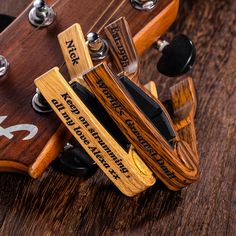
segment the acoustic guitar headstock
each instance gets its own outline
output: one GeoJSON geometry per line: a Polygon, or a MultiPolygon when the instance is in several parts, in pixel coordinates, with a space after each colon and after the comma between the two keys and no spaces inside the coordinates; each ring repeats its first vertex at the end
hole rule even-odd
{"type": "Polygon", "coordinates": [[[178,0],[144,1],[118,1],[100,0],[98,4],[91,0],[67,0],[63,1],[46,1],[53,8],[53,12],[49,8],[49,14],[44,27],[40,27],[41,22],[38,19],[36,26],[31,25],[35,15],[39,18],[43,13],[42,9],[36,12],[35,8],[40,8],[40,1],[34,4],[34,8],[31,4],[0,36],[0,54],[5,56],[1,58],[1,72],[3,76],[0,77],[0,95],[1,99],[0,110],[0,171],[12,171],[28,173],[33,177],[38,177],[45,169],[53,159],[55,159],[71,135],[64,133],[64,127],[58,128],[60,123],[54,115],[39,114],[32,108],[31,103],[36,88],[34,84],[34,79],[38,77],[46,71],[55,66],[59,66],[63,75],[68,78],[67,70],[64,63],[64,59],[57,41],[57,36],[63,31],[75,23],[79,22],[86,36],[90,32],[97,32],[102,38],[104,35],[104,27],[115,20],[121,17],[125,17],[130,27],[131,32],[138,55],[141,55],[146,49],[152,45],[154,41],[166,32],[175,19],[178,11],[178,0]],[[141,2],[152,2],[156,4],[154,8],[141,2]],[[8,64],[6,73],[2,70],[8,64]],[[140,10],[143,4],[144,10],[140,10]],[[146,8],[153,8],[147,11],[146,8]]]}

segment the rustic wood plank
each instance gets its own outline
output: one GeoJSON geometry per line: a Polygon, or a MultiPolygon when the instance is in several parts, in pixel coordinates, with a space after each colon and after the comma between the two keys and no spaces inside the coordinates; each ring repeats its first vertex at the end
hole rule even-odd
{"type": "MultiPolygon", "coordinates": [[[[205,0],[192,1],[183,0],[180,15],[175,25],[167,36],[167,39],[180,32],[188,34],[196,44],[197,50],[197,62],[192,73],[196,87],[198,98],[198,104],[196,121],[198,146],[201,168],[201,176],[200,181],[186,189],[176,193],[167,190],[160,182],[142,194],[134,198],[127,198],[120,194],[106,177],[100,171],[86,182],[76,178],[62,175],[51,169],[42,176],[42,178],[34,181],[27,177],[11,174],[0,174],[0,235],[7,235],[146,235],[235,235],[235,223],[236,208],[235,203],[235,184],[236,122],[235,118],[236,110],[236,72],[235,68],[236,60],[236,2],[232,0],[225,1],[205,0]]],[[[159,95],[162,98],[170,96],[167,92],[174,81],[158,75],[155,68],[155,61],[158,53],[153,50],[149,50],[142,59],[142,82],[144,83],[152,79],[157,83],[159,95]]],[[[0,11],[3,5],[13,1],[0,1],[0,11]]]]}

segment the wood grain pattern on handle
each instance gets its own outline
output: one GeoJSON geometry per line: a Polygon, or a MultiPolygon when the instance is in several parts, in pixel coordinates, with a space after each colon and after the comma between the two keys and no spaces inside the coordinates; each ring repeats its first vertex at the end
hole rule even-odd
{"type": "Polygon", "coordinates": [[[193,151],[195,155],[195,160],[198,165],[199,161],[199,160],[197,148],[197,142],[195,124],[194,119],[196,111],[197,105],[197,101],[196,94],[193,81],[190,77],[178,83],[170,88],[172,104],[173,105],[174,117],[173,116],[175,128],[176,127],[177,127],[180,137],[188,143],[193,151]]]}
{"type": "MultiPolygon", "coordinates": [[[[71,78],[71,82],[75,81],[86,87],[86,88],[90,90],[86,82],[83,80],[82,75],[87,71],[93,67],[93,63],[91,59],[87,45],[84,38],[85,38],[80,25],[76,23],[58,35],[58,38],[64,58],[71,78]]],[[[139,155],[135,151],[131,145],[129,153],[129,157],[135,162],[137,167],[141,166],[139,171],[144,172],[145,168],[144,169],[143,163],[139,157],[135,157],[139,155]]],[[[122,17],[117,22],[126,22],[126,28],[129,29],[126,21],[122,17]]],[[[131,34],[129,33],[129,39],[132,47],[133,42],[131,34]]],[[[64,133],[69,133],[65,126],[60,127],[64,127],[64,133]]],[[[133,45],[133,51],[136,56],[136,52],[133,45]]],[[[146,172],[151,170],[146,168],[146,172]]],[[[120,69],[123,71],[123,68],[120,69]]],[[[119,52],[114,52],[117,53],[119,52]]]]}
{"type": "Polygon", "coordinates": [[[120,190],[123,193],[128,196],[133,196],[143,191],[147,188],[155,183],[155,179],[151,171],[147,167],[141,159],[138,161],[139,168],[133,158],[120,147],[114,139],[98,121],[89,110],[61,75],[58,68],[54,68],[34,81],[36,85],[61,120],[90,156],[95,160],[98,165],[111,180],[120,190]]]}
{"type": "MultiPolygon", "coordinates": [[[[182,140],[188,143],[195,155],[194,156],[196,163],[199,164],[199,158],[197,148],[197,141],[195,125],[194,119],[196,111],[197,103],[197,99],[193,79],[189,77],[185,79],[174,85],[170,89],[171,99],[173,111],[173,116],[171,117],[174,123],[175,129],[178,133],[182,140]]],[[[156,98],[158,98],[158,94],[156,85],[154,81],[151,81],[143,86],[156,98]]]]}
{"type": "MultiPolygon", "coordinates": [[[[170,146],[137,106],[123,86],[120,81],[116,78],[107,65],[102,63],[83,76],[85,80],[101,103],[106,109],[110,115],[120,128],[143,159],[160,179],[172,190],[178,190],[196,181],[198,177],[199,171],[192,152],[187,143],[183,142],[176,133],[175,147],[173,150],[170,146]]],[[[174,129],[174,126],[166,110],[167,119],[169,119],[169,123],[174,129]]],[[[164,107],[157,98],[156,101],[161,108],[165,111],[164,107]]]]}
{"type": "Polygon", "coordinates": [[[111,53],[112,59],[112,66],[114,65],[115,68],[117,73],[124,72],[127,76],[132,77],[139,73],[139,59],[137,55],[132,36],[129,26],[125,18],[121,17],[115,21],[105,27],[104,31],[108,39],[109,48],[111,53]]]}
{"type": "Polygon", "coordinates": [[[58,39],[66,64],[71,80],[80,80],[80,83],[84,85],[82,86],[88,87],[86,83],[84,83],[82,78],[82,74],[87,71],[93,67],[93,63],[88,49],[86,44],[84,35],[81,28],[80,24],[76,23],[58,35],[58,39]]]}

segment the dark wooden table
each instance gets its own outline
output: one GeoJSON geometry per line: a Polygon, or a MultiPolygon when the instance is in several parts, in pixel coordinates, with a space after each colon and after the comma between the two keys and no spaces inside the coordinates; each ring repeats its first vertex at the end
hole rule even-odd
{"type": "MultiPolygon", "coordinates": [[[[99,170],[95,176],[86,181],[60,174],[51,168],[39,180],[33,180],[27,177],[14,174],[0,174],[0,235],[100,235],[221,235],[236,235],[236,219],[235,188],[236,178],[235,173],[236,135],[236,0],[186,0],[181,2],[181,9],[177,21],[167,35],[168,39],[177,34],[184,33],[190,36],[196,44],[197,52],[197,60],[192,75],[194,79],[198,96],[198,107],[196,121],[199,154],[201,161],[201,178],[197,183],[179,192],[172,192],[168,190],[159,182],[153,187],[136,197],[128,198],[122,195],[99,170]]],[[[142,83],[151,79],[157,83],[161,97],[167,97],[169,85],[176,82],[158,75],[155,67],[157,53],[151,48],[142,58],[142,83]]],[[[0,12],[15,15],[31,0],[18,1],[14,0],[4,1],[0,0],[0,12]]]]}

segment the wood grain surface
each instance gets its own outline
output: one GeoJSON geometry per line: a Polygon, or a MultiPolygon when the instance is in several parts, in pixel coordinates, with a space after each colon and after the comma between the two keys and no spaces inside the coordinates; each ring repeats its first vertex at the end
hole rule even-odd
{"type": "MultiPolygon", "coordinates": [[[[168,191],[160,182],[135,198],[128,198],[122,195],[99,170],[94,176],[86,181],[63,175],[50,168],[38,181],[16,174],[0,174],[0,235],[188,235],[235,235],[236,229],[235,217],[236,213],[235,197],[236,193],[235,188],[236,178],[235,174],[236,132],[236,68],[236,2],[232,0],[182,0],[179,16],[175,24],[167,35],[167,40],[179,33],[188,34],[196,44],[197,52],[197,60],[192,74],[196,87],[198,98],[198,104],[196,122],[199,155],[201,166],[201,176],[198,182],[179,192],[168,191]]],[[[151,49],[142,57],[142,82],[144,83],[152,79],[156,82],[160,99],[168,96],[169,88],[176,80],[166,78],[158,74],[155,68],[158,53],[151,49]]],[[[0,11],[16,13],[14,6],[20,7],[20,3],[24,4],[24,1],[6,1],[0,0],[0,11]]]]}

